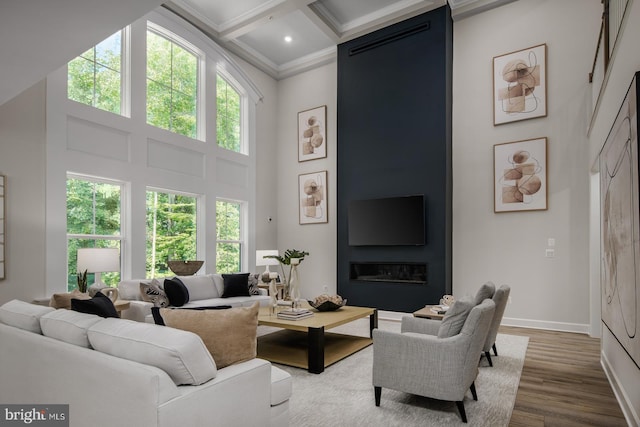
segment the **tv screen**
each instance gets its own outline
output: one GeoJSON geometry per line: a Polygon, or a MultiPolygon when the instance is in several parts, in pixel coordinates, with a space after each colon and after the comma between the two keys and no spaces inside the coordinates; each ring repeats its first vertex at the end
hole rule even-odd
{"type": "Polygon", "coordinates": [[[383,246],[406,245],[425,245],[425,207],[423,194],[408,196],[362,200],[354,200],[349,203],[348,210],[348,241],[350,246],[383,246]]]}

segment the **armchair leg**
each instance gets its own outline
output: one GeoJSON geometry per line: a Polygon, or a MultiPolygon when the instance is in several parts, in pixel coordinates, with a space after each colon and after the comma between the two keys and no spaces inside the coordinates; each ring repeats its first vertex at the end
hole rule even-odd
{"type": "Polygon", "coordinates": [[[472,394],[474,401],[477,401],[477,394],[474,381],[473,383],[472,381],[471,387],[470,385],[470,390],[472,394]]]}
{"type": "Polygon", "coordinates": [[[463,423],[467,423],[467,419],[463,401],[456,401],[456,404],[458,409],[460,413],[461,418],[463,423]]]}
{"type": "Polygon", "coordinates": [[[374,386],[375,404],[375,405],[379,407],[380,406],[381,394],[381,387],[377,386],[374,386]]]}
{"type": "Polygon", "coordinates": [[[497,349],[495,343],[494,343],[492,347],[494,352],[494,355],[497,356],[498,356],[497,349]]]}
{"type": "Polygon", "coordinates": [[[485,355],[488,361],[490,367],[493,367],[493,365],[490,353],[491,352],[487,351],[486,350],[485,355]]]}

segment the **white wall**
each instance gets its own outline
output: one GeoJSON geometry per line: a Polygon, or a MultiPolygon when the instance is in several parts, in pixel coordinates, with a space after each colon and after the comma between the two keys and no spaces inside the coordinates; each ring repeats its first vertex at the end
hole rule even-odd
{"type": "Polygon", "coordinates": [[[4,104],[0,106],[0,174],[6,175],[6,243],[5,247],[6,265],[6,279],[0,281],[0,305],[14,298],[29,301],[35,298],[45,296],[44,274],[45,254],[45,206],[44,202],[45,186],[45,83],[40,82],[4,104]]]}
{"type": "Polygon", "coordinates": [[[276,184],[278,173],[277,127],[278,123],[278,84],[274,79],[235,55],[231,55],[258,88],[263,95],[262,99],[256,106],[256,178],[255,227],[252,231],[256,249],[277,249],[278,188],[276,184]]]}
{"type": "Polygon", "coordinates": [[[304,250],[311,253],[298,268],[301,287],[302,298],[312,298],[325,292],[324,286],[328,287],[328,293],[336,293],[336,158],[337,146],[336,142],[337,66],[335,62],[278,82],[278,126],[277,130],[278,152],[277,167],[278,171],[277,190],[278,216],[278,248],[281,254],[287,249],[304,250]],[[297,113],[322,105],[327,105],[327,158],[298,163],[297,142],[297,113]],[[328,170],[328,223],[299,225],[298,174],[328,170]]]}
{"type": "MultiPolygon", "coordinates": [[[[595,164],[600,150],[606,139],[635,72],[640,70],[640,52],[637,47],[640,39],[640,1],[631,1],[628,19],[622,30],[621,36],[610,65],[608,80],[603,93],[598,111],[593,122],[589,137],[590,164],[595,164]]],[[[609,378],[621,404],[623,411],[631,425],[640,425],[640,371],[607,328],[603,326],[602,335],[602,361],[609,378]]],[[[600,263],[599,252],[594,250],[590,261],[598,268],[600,263]]],[[[599,212],[594,212],[595,216],[599,216],[599,212]]]]}
{"type": "Polygon", "coordinates": [[[67,0],[54,2],[47,0],[3,0],[0,5],[0,50],[4,58],[12,59],[0,61],[0,105],[45,77],[48,73],[58,68],[74,57],[161,4],[162,0],[111,0],[106,2],[102,0],[67,0]]]}
{"type": "Polygon", "coordinates": [[[511,301],[506,310],[505,323],[516,325],[589,332],[589,276],[588,239],[589,183],[586,129],[588,124],[587,101],[590,91],[587,77],[590,70],[597,39],[601,9],[600,0],[521,0],[454,23],[453,106],[453,295],[474,294],[478,287],[487,280],[512,286],[511,301]],[[548,117],[493,126],[492,99],[492,57],[537,45],[547,43],[548,117]],[[538,137],[548,137],[548,210],[535,212],[493,213],[493,145],[538,137]],[[544,258],[548,238],[556,238],[555,258],[544,258]]]}

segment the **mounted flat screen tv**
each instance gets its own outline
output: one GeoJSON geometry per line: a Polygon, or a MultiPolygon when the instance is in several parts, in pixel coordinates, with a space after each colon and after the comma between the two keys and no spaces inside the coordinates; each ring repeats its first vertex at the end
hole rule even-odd
{"type": "Polygon", "coordinates": [[[425,244],[425,204],[423,195],[407,196],[361,200],[354,200],[349,203],[348,210],[348,242],[350,246],[394,246],[399,245],[416,246],[425,244]]]}

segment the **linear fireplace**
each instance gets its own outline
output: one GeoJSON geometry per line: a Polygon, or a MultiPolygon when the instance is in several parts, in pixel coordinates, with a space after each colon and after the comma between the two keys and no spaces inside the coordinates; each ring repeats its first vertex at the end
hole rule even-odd
{"type": "Polygon", "coordinates": [[[385,263],[367,262],[356,263],[352,262],[350,265],[350,280],[381,282],[391,282],[421,284],[427,284],[427,263],[393,263],[389,262],[385,263]]]}

